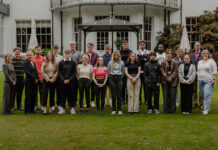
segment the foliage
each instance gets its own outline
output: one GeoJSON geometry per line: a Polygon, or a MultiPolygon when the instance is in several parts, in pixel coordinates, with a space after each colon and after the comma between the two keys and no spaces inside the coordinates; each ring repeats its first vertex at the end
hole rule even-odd
{"type": "Polygon", "coordinates": [[[120,50],[122,44],[122,40],[119,38],[117,38],[114,42],[115,46],[116,44],[117,50],[120,50]]]}
{"type": "Polygon", "coordinates": [[[202,48],[205,49],[205,48],[209,49],[209,50],[214,52],[218,52],[218,8],[217,6],[216,10],[212,11],[204,11],[204,14],[199,17],[199,23],[196,25],[198,26],[200,30],[199,29],[200,36],[202,40],[202,48]]]}
{"type": "Polygon", "coordinates": [[[172,24],[167,26],[166,26],[163,31],[164,32],[159,32],[157,37],[158,41],[157,45],[155,49],[157,52],[157,48],[159,44],[163,44],[164,46],[164,48],[175,50],[177,50],[179,48],[182,35],[183,27],[179,24],[172,24]]]}

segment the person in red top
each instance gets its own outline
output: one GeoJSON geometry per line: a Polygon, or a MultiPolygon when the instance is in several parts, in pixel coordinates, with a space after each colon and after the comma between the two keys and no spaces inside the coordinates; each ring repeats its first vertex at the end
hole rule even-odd
{"type": "MultiPolygon", "coordinates": [[[[35,49],[35,55],[32,60],[36,65],[37,70],[39,78],[39,82],[38,83],[36,92],[38,93],[39,90],[40,96],[40,102],[41,110],[43,110],[42,103],[43,105],[42,101],[43,102],[43,78],[41,72],[41,67],[42,63],[46,60],[45,59],[42,55],[41,57],[41,48],[40,46],[36,46],[35,49]]],[[[37,108],[38,101],[38,97],[37,95],[35,102],[35,111],[37,108]]]]}
{"type": "Polygon", "coordinates": [[[96,95],[96,102],[97,110],[97,114],[102,114],[104,113],[105,97],[106,89],[106,85],[108,77],[108,70],[104,65],[104,61],[102,57],[98,57],[96,65],[96,67],[94,67],[93,72],[93,78],[94,84],[95,82],[94,88],[96,95]],[[101,100],[101,109],[100,106],[100,98],[101,100]],[[100,97],[101,95],[101,99],[100,97]]]}

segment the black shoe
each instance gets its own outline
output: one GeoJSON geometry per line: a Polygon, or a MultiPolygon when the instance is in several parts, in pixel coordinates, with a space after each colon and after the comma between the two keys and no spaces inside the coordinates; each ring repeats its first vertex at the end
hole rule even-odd
{"type": "Polygon", "coordinates": [[[104,110],[100,110],[102,111],[99,113],[103,115],[104,114],[104,110]]]}
{"type": "Polygon", "coordinates": [[[192,107],[193,109],[198,107],[198,104],[194,104],[192,107]]]}
{"type": "Polygon", "coordinates": [[[141,105],[142,101],[141,103],[141,99],[139,102],[139,105],[141,105]]]}
{"type": "Polygon", "coordinates": [[[90,111],[88,110],[86,110],[86,114],[90,114],[90,111]]]}
{"type": "Polygon", "coordinates": [[[83,114],[83,110],[80,110],[80,114],[83,114]]]}

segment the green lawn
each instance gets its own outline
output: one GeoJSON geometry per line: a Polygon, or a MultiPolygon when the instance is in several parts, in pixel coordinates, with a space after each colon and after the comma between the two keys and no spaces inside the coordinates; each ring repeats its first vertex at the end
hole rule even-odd
{"type": "MultiPolygon", "coordinates": [[[[156,115],[154,114],[150,115],[144,114],[147,110],[145,105],[140,106],[140,115],[131,115],[127,113],[127,105],[123,106],[124,116],[110,116],[111,108],[107,106],[105,115],[97,117],[95,109],[91,109],[91,115],[81,114],[71,115],[68,113],[60,116],[56,112],[50,115],[44,116],[39,111],[35,114],[29,115],[25,115],[23,112],[17,111],[14,114],[5,116],[0,113],[0,149],[7,150],[23,149],[28,150],[36,149],[43,150],[62,150],[66,149],[77,150],[93,150],[97,149],[110,150],[145,150],[149,149],[168,150],[174,149],[183,150],[197,150],[201,149],[206,150],[213,150],[218,149],[218,88],[216,87],[213,95],[210,114],[206,116],[202,116],[200,109],[195,109],[191,115],[181,115],[179,107],[176,114],[168,115],[162,113],[162,95],[161,98],[161,115],[156,115]]],[[[0,95],[1,99],[0,106],[0,112],[1,110],[3,89],[2,91],[4,75],[0,74],[0,95]]]]}

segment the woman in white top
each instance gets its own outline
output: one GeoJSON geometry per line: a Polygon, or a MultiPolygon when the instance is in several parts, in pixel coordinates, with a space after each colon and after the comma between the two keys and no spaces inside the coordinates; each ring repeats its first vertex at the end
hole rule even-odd
{"type": "Polygon", "coordinates": [[[214,60],[212,59],[210,59],[209,51],[207,50],[203,50],[202,55],[202,60],[199,61],[197,71],[198,78],[198,82],[200,94],[202,96],[204,104],[204,110],[202,113],[206,115],[210,110],[210,106],[212,94],[215,86],[215,83],[217,71],[217,66],[214,60]]]}
{"type": "Polygon", "coordinates": [[[77,67],[77,75],[79,88],[80,98],[80,114],[84,113],[83,112],[83,100],[84,92],[85,90],[86,102],[86,113],[88,114],[90,113],[89,108],[90,104],[89,106],[90,98],[90,85],[92,80],[93,72],[93,68],[90,64],[89,66],[89,59],[88,55],[84,54],[82,57],[82,64],[79,64],[77,67]]]}

